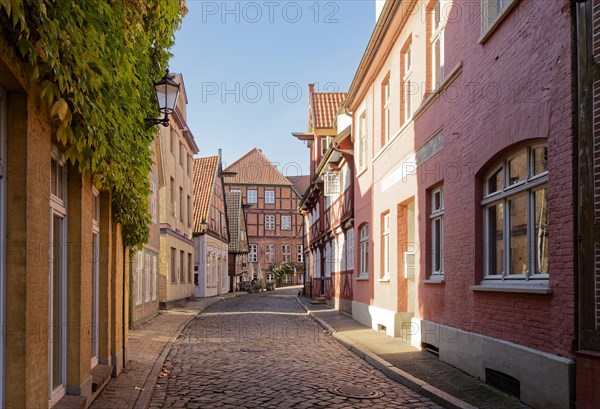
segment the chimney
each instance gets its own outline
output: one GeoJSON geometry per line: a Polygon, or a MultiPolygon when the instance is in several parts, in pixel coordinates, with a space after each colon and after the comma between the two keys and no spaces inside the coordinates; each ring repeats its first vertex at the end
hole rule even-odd
{"type": "Polygon", "coordinates": [[[313,84],[309,84],[309,94],[310,94],[314,93],[314,89],[315,85],[313,82],[313,84]]]}
{"type": "Polygon", "coordinates": [[[218,155],[220,159],[222,156],[222,150],[220,147],[218,150],[218,155]]]}

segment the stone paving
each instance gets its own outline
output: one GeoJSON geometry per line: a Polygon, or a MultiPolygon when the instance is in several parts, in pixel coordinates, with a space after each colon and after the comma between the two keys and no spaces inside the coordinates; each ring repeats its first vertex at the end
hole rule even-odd
{"type": "Polygon", "coordinates": [[[164,366],[150,403],[150,408],[308,408],[317,407],[340,408],[431,408],[439,406],[408,388],[391,380],[346,349],[305,314],[294,298],[296,289],[260,293],[223,301],[210,307],[188,324],[174,344],[164,366]],[[372,399],[358,399],[335,394],[329,389],[348,386],[368,388],[374,392],[382,392],[383,396],[372,399]]]}
{"type": "MultiPolygon", "coordinates": [[[[166,311],[161,311],[159,315],[144,324],[138,329],[130,332],[128,339],[128,364],[117,378],[112,379],[105,389],[89,408],[94,409],[128,409],[133,408],[140,395],[157,359],[162,352],[170,338],[175,334],[178,328],[208,306],[223,299],[221,297],[200,299],[187,303],[185,307],[176,308],[166,311]]],[[[225,296],[230,298],[234,294],[229,294],[225,296]]]]}

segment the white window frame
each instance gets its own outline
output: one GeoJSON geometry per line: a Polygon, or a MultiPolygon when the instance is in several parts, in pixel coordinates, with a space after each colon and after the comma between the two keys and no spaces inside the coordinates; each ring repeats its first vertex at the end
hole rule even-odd
{"type": "Polygon", "coordinates": [[[297,245],[296,248],[297,246],[296,262],[301,263],[305,262],[304,261],[304,258],[303,245],[297,245]]]}
{"type": "Polygon", "coordinates": [[[273,244],[269,244],[265,245],[265,262],[268,263],[274,263],[275,261],[275,245],[273,244]]]}
{"type": "Polygon", "coordinates": [[[141,305],[143,302],[143,280],[142,276],[143,270],[143,252],[139,251],[135,253],[134,263],[135,269],[134,268],[135,277],[134,275],[136,296],[135,305],[141,305]]]}
{"type": "Polygon", "coordinates": [[[152,301],[155,301],[157,297],[156,286],[157,275],[158,263],[158,259],[156,254],[152,254],[152,265],[151,286],[151,290],[152,298],[151,296],[152,301]]]}
{"type": "Polygon", "coordinates": [[[283,278],[282,279],[282,283],[285,284],[290,284],[292,282],[291,278],[291,274],[284,274],[283,278]]]}
{"type": "Polygon", "coordinates": [[[382,232],[383,260],[382,279],[390,279],[390,215],[389,211],[383,215],[382,220],[382,232]]]}
{"type": "Polygon", "coordinates": [[[446,10],[445,5],[445,0],[433,0],[431,9],[430,10],[430,25],[432,33],[430,40],[431,60],[431,89],[434,90],[438,89],[445,79],[444,64],[445,59],[444,54],[444,34],[446,22],[443,12],[446,10]],[[436,45],[438,42],[440,51],[439,58],[436,58],[436,45]]]}
{"type": "Polygon", "coordinates": [[[259,262],[258,261],[258,245],[256,244],[249,244],[248,262],[253,263],[259,262]]]}
{"type": "Polygon", "coordinates": [[[346,259],[346,270],[354,270],[354,229],[352,228],[347,230],[345,234],[346,259]]]}
{"type": "Polygon", "coordinates": [[[275,215],[265,215],[265,230],[275,230],[275,215]]]}
{"type": "Polygon", "coordinates": [[[60,177],[62,185],[62,198],[54,195],[51,188],[50,199],[50,238],[51,248],[53,248],[57,245],[53,242],[54,214],[62,219],[60,227],[61,244],[58,243],[61,260],[59,273],[61,282],[59,290],[61,298],[61,302],[59,314],[61,322],[60,324],[60,340],[61,358],[60,363],[61,367],[60,382],[61,382],[57,388],[53,389],[53,346],[54,338],[51,332],[55,324],[53,320],[53,297],[54,291],[53,272],[54,262],[53,251],[51,250],[49,260],[49,307],[48,311],[49,315],[48,352],[48,380],[49,406],[53,405],[61,399],[66,393],[66,389],[67,361],[66,357],[67,351],[67,333],[66,329],[67,315],[67,263],[66,244],[68,243],[67,230],[68,211],[67,204],[68,200],[67,195],[68,186],[67,171],[66,165],[63,156],[55,146],[52,146],[51,151],[52,160],[55,161],[60,168],[60,173],[56,173],[57,181],[60,177]]]}
{"type": "Polygon", "coordinates": [[[431,267],[430,278],[437,278],[435,277],[444,278],[444,194],[443,185],[431,191],[430,196],[431,209],[430,216],[431,238],[431,267]],[[439,238],[440,248],[438,249],[436,244],[438,240],[435,227],[436,222],[440,224],[440,236],[439,238]],[[439,193],[439,207],[435,207],[435,198],[439,193]],[[436,268],[436,257],[439,253],[439,268],[436,268]]]}
{"type": "Polygon", "coordinates": [[[360,228],[360,239],[359,243],[360,252],[359,279],[369,279],[369,270],[368,272],[369,264],[369,226],[370,225],[366,224],[360,228]]]}
{"type": "Polygon", "coordinates": [[[303,274],[299,274],[297,277],[297,284],[299,285],[304,284],[304,276],[303,274]]]}
{"type": "Polygon", "coordinates": [[[291,245],[287,244],[283,245],[282,246],[282,262],[291,262],[291,245]]]}
{"type": "MultiPolygon", "coordinates": [[[[324,194],[329,202],[332,196],[335,197],[339,196],[341,194],[340,171],[330,171],[332,172],[327,172],[323,174],[324,188],[324,194]]],[[[328,205],[325,206],[328,207],[328,205]]]]}
{"type": "Polygon", "coordinates": [[[384,144],[387,144],[391,138],[391,111],[390,107],[391,95],[391,80],[389,74],[382,87],[383,99],[383,124],[382,122],[384,137],[384,144]]]}
{"type": "Polygon", "coordinates": [[[412,79],[413,68],[412,43],[407,45],[407,46],[403,52],[403,63],[404,67],[403,84],[404,106],[404,123],[408,122],[411,120],[413,112],[412,109],[412,87],[413,77],[412,79]]]}
{"type": "Polygon", "coordinates": [[[3,88],[0,86],[0,407],[4,406],[5,374],[5,344],[6,340],[5,335],[5,305],[6,299],[5,295],[6,255],[6,244],[5,240],[6,234],[6,185],[5,180],[7,176],[5,167],[7,162],[6,157],[6,136],[7,132],[6,119],[6,94],[3,88]]]}
{"type": "Polygon", "coordinates": [[[150,211],[152,222],[153,223],[158,223],[158,199],[157,188],[155,182],[151,180],[150,183],[151,194],[150,205],[150,211]]]}
{"type": "Polygon", "coordinates": [[[359,136],[358,141],[358,166],[359,172],[366,168],[367,164],[367,142],[368,144],[367,132],[366,109],[361,112],[358,121],[359,136]]]}
{"type": "Polygon", "coordinates": [[[274,204],[275,202],[275,191],[273,190],[265,190],[265,198],[264,200],[265,204],[274,204]]]}
{"type": "Polygon", "coordinates": [[[331,136],[323,136],[321,139],[321,156],[325,156],[333,139],[331,136]]]}
{"type": "Polygon", "coordinates": [[[147,303],[151,301],[151,283],[150,285],[151,279],[151,254],[147,253],[144,256],[145,263],[144,270],[144,302],[147,303]]]}
{"type": "Polygon", "coordinates": [[[92,301],[91,344],[91,367],[93,368],[98,364],[99,348],[98,338],[99,334],[99,258],[100,228],[100,195],[97,189],[93,187],[92,202],[92,265],[92,301]]]}
{"type": "Polygon", "coordinates": [[[256,204],[258,201],[258,197],[257,190],[253,189],[248,189],[247,192],[247,203],[250,204],[256,204]]]}
{"type": "Polygon", "coordinates": [[[289,215],[281,215],[281,230],[291,230],[292,228],[292,217],[289,215]]]}
{"type": "Polygon", "coordinates": [[[269,283],[273,283],[275,281],[275,277],[273,273],[266,273],[265,278],[266,283],[271,284],[269,283]]]}
{"type": "Polygon", "coordinates": [[[481,35],[483,36],[494,27],[497,22],[506,14],[516,0],[481,0],[481,35]]]}
{"type": "MultiPolygon", "coordinates": [[[[536,148],[548,148],[543,144],[534,144],[514,151],[506,155],[485,175],[484,184],[484,197],[481,203],[484,214],[484,282],[502,281],[533,282],[539,284],[548,285],[549,273],[537,273],[536,258],[532,254],[535,247],[535,214],[533,210],[534,205],[535,191],[548,188],[548,169],[534,175],[533,162],[533,153],[536,148]],[[509,274],[511,263],[511,216],[509,200],[525,194],[526,200],[527,241],[526,246],[527,258],[525,274],[509,274]],[[503,271],[499,274],[490,274],[491,249],[489,241],[490,234],[489,215],[489,209],[498,205],[502,206],[503,212],[503,271]],[[526,165],[525,180],[510,183],[510,162],[525,151],[526,165]],[[489,192],[489,177],[495,173],[502,167],[503,181],[503,186],[493,192],[489,192]]],[[[546,213],[548,206],[546,201],[546,213]]]]}

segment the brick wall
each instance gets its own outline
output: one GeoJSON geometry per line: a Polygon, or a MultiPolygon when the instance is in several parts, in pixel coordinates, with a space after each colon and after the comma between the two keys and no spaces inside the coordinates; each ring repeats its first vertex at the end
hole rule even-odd
{"type": "MultiPolygon", "coordinates": [[[[443,181],[445,196],[445,286],[421,285],[424,319],[501,339],[562,356],[571,356],[571,343],[574,337],[573,231],[574,227],[572,91],[571,86],[571,20],[569,2],[565,0],[546,2],[521,0],[485,42],[479,45],[481,30],[479,18],[469,19],[467,15],[449,22],[446,28],[446,66],[449,71],[462,62],[462,72],[444,93],[415,121],[416,147],[420,146],[440,129],[444,129],[444,148],[418,168],[419,197],[426,198],[427,189],[443,181]],[[548,209],[550,247],[549,266],[551,295],[545,295],[474,292],[471,287],[483,279],[482,208],[479,203],[482,198],[482,173],[504,153],[511,148],[535,140],[546,140],[548,148],[548,209]]],[[[422,274],[426,269],[427,241],[422,239],[419,258],[422,274]]],[[[426,200],[419,200],[420,215],[427,215],[426,200]]],[[[429,237],[424,223],[419,223],[420,238],[429,237]]]]}

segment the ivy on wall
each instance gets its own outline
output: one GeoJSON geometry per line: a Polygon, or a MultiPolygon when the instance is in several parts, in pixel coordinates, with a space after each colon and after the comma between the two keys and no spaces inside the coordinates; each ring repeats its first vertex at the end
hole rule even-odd
{"type": "Polygon", "coordinates": [[[114,219],[123,225],[123,240],[126,245],[138,246],[148,241],[150,217],[148,210],[149,183],[147,177],[152,165],[151,146],[158,128],[145,129],[144,118],[156,117],[157,111],[152,84],[164,76],[175,32],[187,10],[183,0],[0,0],[0,31],[14,47],[27,66],[33,84],[39,85],[41,99],[48,104],[57,138],[65,146],[65,157],[82,171],[90,170],[98,187],[112,190],[114,219]]]}

